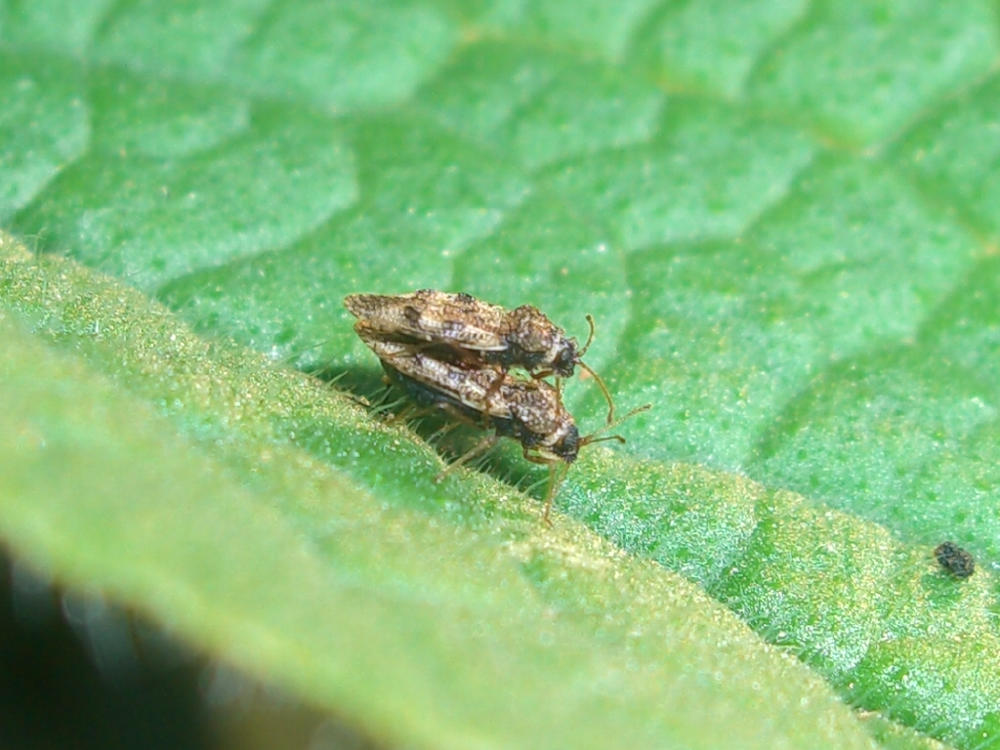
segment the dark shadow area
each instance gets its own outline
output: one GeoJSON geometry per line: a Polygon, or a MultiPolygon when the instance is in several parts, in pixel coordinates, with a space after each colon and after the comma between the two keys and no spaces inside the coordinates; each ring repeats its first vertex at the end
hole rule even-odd
{"type": "Polygon", "coordinates": [[[195,689],[200,667],[193,659],[149,654],[137,659],[123,652],[101,654],[102,649],[118,650],[118,646],[95,633],[97,612],[86,613],[87,605],[70,603],[62,594],[4,558],[0,564],[0,644],[0,746],[7,748],[163,748],[209,748],[206,712],[195,689]],[[70,616],[80,618],[74,630],[70,616]],[[104,669],[99,668],[97,659],[104,658],[104,669]],[[91,631],[97,640],[87,638],[91,631]]]}
{"type": "Polygon", "coordinates": [[[0,552],[0,746],[5,750],[61,750],[65,748],[113,750],[256,750],[292,748],[307,750],[372,750],[380,746],[345,723],[305,705],[283,691],[262,684],[242,673],[198,654],[137,617],[95,596],[81,596],[60,588],[0,552]]]}

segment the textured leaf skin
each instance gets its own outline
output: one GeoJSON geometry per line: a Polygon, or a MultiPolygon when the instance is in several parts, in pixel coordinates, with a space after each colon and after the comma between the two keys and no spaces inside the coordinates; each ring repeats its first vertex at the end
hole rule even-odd
{"type": "Polygon", "coordinates": [[[2,269],[0,335],[7,356],[0,371],[0,404],[8,421],[0,442],[0,532],[18,554],[68,584],[96,587],[148,614],[184,637],[362,723],[382,740],[431,746],[602,747],[620,739],[639,746],[717,747],[736,735],[745,747],[798,747],[819,737],[851,747],[873,746],[849,708],[810,669],[761,642],[750,629],[693,584],[643,558],[630,558],[578,524],[564,519],[551,529],[540,522],[537,501],[472,471],[438,486],[432,480],[441,460],[406,428],[381,425],[349,399],[298,373],[272,368],[263,357],[227,344],[208,344],[157,303],[62,259],[35,261],[27,252],[7,246],[2,269]],[[761,708],[761,692],[768,696],[760,721],[748,724],[741,717],[761,708]],[[720,718],[716,727],[704,724],[706,713],[720,718]],[[803,700],[818,707],[802,713],[803,700]]]}
{"type": "MultiPolygon", "coordinates": [[[[378,371],[339,303],[345,293],[434,287],[468,291],[509,306],[532,302],[579,338],[589,311],[599,324],[590,356],[625,407],[651,400],[656,408],[623,427],[630,442],[614,455],[596,450],[575,465],[558,506],[622,549],[630,565],[647,560],[686,577],[773,643],[793,653],[864,713],[859,725],[881,744],[943,741],[974,748],[1000,745],[996,656],[1000,462],[1000,274],[997,212],[998,28],[995,3],[753,1],[744,3],[561,2],[226,2],[9,1],[0,3],[0,217],[34,252],[64,254],[158,299],[191,326],[193,348],[237,360],[225,338],[361,393],[377,389],[378,371]],[[980,569],[962,585],[943,577],[929,551],[946,537],[973,551],[980,569]]],[[[221,406],[171,368],[157,370],[142,358],[158,349],[147,329],[127,323],[140,302],[111,318],[81,317],[88,292],[55,299],[4,278],[9,334],[54,368],[57,361],[124,387],[123,411],[164,419],[159,430],[200,446],[241,444],[231,431],[249,415],[242,391],[227,374],[212,387],[243,407],[221,406]],[[106,349],[90,326],[130,335],[106,349]]],[[[462,472],[452,490],[383,469],[384,450],[360,416],[349,427],[299,406],[264,420],[277,437],[385,506],[475,530],[481,513],[509,516],[497,497],[518,494],[462,472]]],[[[597,390],[581,378],[567,385],[567,400],[585,430],[600,423],[603,404],[597,390]]],[[[486,467],[495,478],[527,483],[539,477],[512,449],[498,452],[486,467]]],[[[254,460],[213,456],[203,470],[210,485],[222,465],[241,486],[258,474],[254,460]]],[[[414,436],[401,433],[406,460],[437,461],[414,436]]],[[[112,588],[162,620],[166,614],[134,589],[112,588]]],[[[43,545],[23,541],[21,528],[8,542],[38,560],[43,545]]],[[[89,465],[118,451],[107,442],[88,446],[89,465]]],[[[204,645],[224,643],[191,626],[183,632],[204,645]]],[[[65,403],[50,413],[50,424],[73,423],[65,403]]],[[[291,399],[281,388],[257,394],[255,402],[291,399]]]]}

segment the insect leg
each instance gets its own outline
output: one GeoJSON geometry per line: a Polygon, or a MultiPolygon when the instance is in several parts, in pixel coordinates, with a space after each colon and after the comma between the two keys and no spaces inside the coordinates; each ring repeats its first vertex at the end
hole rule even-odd
{"type": "Polygon", "coordinates": [[[431,412],[425,407],[420,407],[413,404],[406,404],[404,407],[390,417],[385,423],[392,426],[406,423],[411,419],[431,412]]]}
{"type": "Polygon", "coordinates": [[[533,463],[546,465],[549,469],[549,479],[546,492],[543,519],[547,526],[551,526],[550,513],[553,502],[559,488],[569,469],[570,463],[553,457],[535,452],[532,448],[525,446],[523,450],[523,457],[533,463]]]}
{"type": "Polygon", "coordinates": [[[552,524],[550,517],[550,513],[556,493],[564,478],[569,467],[569,464],[552,462],[549,465],[549,480],[546,495],[543,516],[543,522],[551,528],[552,524]]]}
{"type": "Polygon", "coordinates": [[[449,473],[454,469],[462,465],[475,456],[484,452],[494,445],[498,440],[497,434],[493,433],[484,438],[471,449],[447,466],[440,472],[434,478],[435,483],[439,482],[449,473]]]}
{"type": "Polygon", "coordinates": [[[341,391],[340,395],[357,405],[367,409],[371,409],[373,405],[368,398],[345,391],[341,391]]]}

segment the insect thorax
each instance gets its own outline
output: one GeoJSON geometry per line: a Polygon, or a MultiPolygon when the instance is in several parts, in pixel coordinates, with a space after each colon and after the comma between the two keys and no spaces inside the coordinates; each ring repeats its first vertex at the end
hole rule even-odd
{"type": "Polygon", "coordinates": [[[572,375],[577,356],[576,343],[573,339],[567,338],[564,331],[553,323],[536,308],[530,305],[523,305],[510,312],[508,319],[510,330],[506,337],[509,351],[504,353],[508,363],[516,363],[530,370],[545,368],[551,368],[561,375],[568,377],[572,375]]]}

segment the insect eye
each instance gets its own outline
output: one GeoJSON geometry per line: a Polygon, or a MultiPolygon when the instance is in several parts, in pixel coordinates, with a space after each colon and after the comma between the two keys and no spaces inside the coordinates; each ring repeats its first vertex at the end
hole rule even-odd
{"type": "Polygon", "coordinates": [[[571,343],[560,350],[554,365],[555,371],[560,375],[566,377],[572,377],[577,359],[575,346],[571,343]]]}
{"type": "Polygon", "coordinates": [[[566,434],[557,446],[557,454],[567,460],[573,460],[578,455],[580,438],[578,430],[574,425],[569,428],[566,434]]]}

